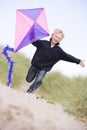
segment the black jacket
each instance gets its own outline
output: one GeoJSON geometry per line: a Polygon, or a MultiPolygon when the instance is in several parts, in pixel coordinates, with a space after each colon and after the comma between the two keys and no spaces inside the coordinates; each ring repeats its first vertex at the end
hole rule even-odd
{"type": "Polygon", "coordinates": [[[53,47],[51,49],[51,42],[49,41],[43,40],[39,40],[33,43],[32,44],[37,47],[37,49],[33,57],[32,62],[31,60],[32,65],[37,66],[39,69],[49,71],[53,66],[55,64],[60,60],[62,60],[70,62],[79,64],[81,60],[76,58],[71,55],[70,55],[63,51],[63,49],[57,44],[53,47]]]}

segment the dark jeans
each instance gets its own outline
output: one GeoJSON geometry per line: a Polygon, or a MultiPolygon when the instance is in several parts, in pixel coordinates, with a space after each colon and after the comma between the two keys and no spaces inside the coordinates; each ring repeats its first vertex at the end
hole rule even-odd
{"type": "Polygon", "coordinates": [[[40,69],[38,69],[36,66],[31,65],[30,69],[28,70],[28,73],[26,77],[26,80],[27,82],[31,82],[34,80],[33,84],[29,87],[29,89],[28,89],[31,92],[35,91],[42,84],[42,80],[46,74],[48,72],[46,70],[40,70],[40,69]],[[34,79],[35,79],[35,80],[34,79]]]}

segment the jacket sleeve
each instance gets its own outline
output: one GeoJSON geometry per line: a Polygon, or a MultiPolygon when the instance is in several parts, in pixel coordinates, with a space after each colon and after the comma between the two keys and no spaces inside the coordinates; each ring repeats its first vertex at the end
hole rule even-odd
{"type": "Polygon", "coordinates": [[[60,54],[61,60],[62,60],[70,62],[79,64],[81,60],[82,59],[79,59],[65,52],[60,48],[60,54]]]}
{"type": "Polygon", "coordinates": [[[39,47],[40,45],[40,40],[38,40],[32,43],[35,47],[39,47]]]}

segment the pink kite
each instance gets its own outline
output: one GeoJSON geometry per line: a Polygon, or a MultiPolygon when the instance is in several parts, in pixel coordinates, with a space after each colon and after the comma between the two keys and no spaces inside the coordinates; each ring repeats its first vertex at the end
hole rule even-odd
{"type": "Polygon", "coordinates": [[[14,52],[16,52],[25,46],[35,41],[45,37],[48,36],[49,36],[49,32],[48,30],[47,23],[46,19],[45,12],[44,8],[36,8],[34,9],[25,9],[17,10],[16,13],[16,32],[15,39],[14,52]]]}

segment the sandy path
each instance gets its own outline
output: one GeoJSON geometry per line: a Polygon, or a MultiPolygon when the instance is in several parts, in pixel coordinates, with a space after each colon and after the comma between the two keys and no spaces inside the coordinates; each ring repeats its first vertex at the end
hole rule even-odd
{"type": "Polygon", "coordinates": [[[43,99],[36,99],[36,96],[32,94],[28,94],[23,92],[12,89],[5,86],[0,85],[0,130],[87,130],[87,128],[83,123],[76,120],[75,120],[73,116],[71,116],[65,112],[64,112],[62,107],[58,104],[52,104],[48,103],[43,99]]]}

